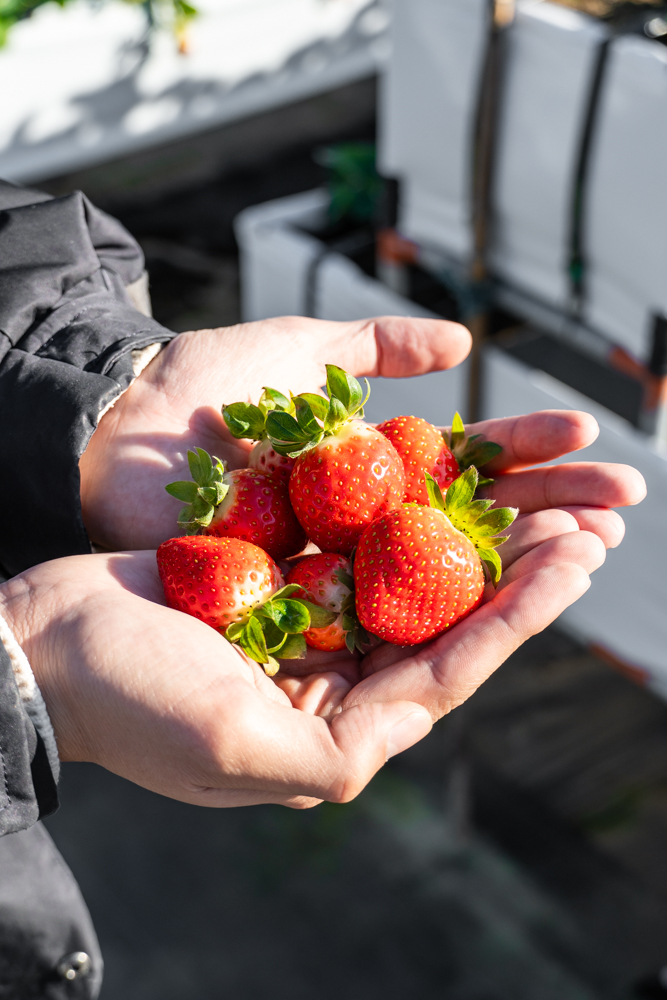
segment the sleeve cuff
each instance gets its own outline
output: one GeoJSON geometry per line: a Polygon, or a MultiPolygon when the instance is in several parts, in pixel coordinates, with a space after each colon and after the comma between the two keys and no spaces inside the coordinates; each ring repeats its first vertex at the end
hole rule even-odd
{"type": "Polygon", "coordinates": [[[29,662],[24,652],[4,618],[0,615],[0,640],[10,660],[14,677],[23,708],[43,741],[55,783],[57,783],[60,775],[60,763],[55,736],[45,703],[29,662]]]}

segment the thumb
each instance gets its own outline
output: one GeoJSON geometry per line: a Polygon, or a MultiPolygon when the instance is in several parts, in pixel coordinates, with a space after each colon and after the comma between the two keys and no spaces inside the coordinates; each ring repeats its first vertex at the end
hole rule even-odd
{"type": "Polygon", "coordinates": [[[341,367],[357,376],[381,376],[391,378],[414,376],[449,369],[458,365],[467,357],[473,341],[468,330],[460,324],[444,320],[389,316],[351,323],[330,324],[329,337],[323,338],[321,357],[329,363],[333,360],[341,367]]]}

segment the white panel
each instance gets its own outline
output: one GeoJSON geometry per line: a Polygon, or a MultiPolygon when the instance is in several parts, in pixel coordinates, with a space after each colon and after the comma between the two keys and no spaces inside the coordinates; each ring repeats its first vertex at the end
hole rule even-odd
{"type": "Polygon", "coordinates": [[[663,570],[667,560],[667,532],[657,527],[667,520],[667,461],[648,447],[644,438],[618,417],[545,374],[531,369],[495,349],[486,349],[484,364],[484,416],[500,417],[526,413],[542,409],[582,409],[594,414],[600,425],[600,437],[589,448],[559,460],[615,462],[632,465],[639,469],[647,481],[648,495],[641,505],[621,510],[626,526],[626,536],[620,547],[608,553],[605,565],[592,576],[592,588],[562,616],[562,622],[587,640],[602,645],[623,661],[644,671],[650,686],[667,699],[667,584],[663,570]]]}
{"type": "Polygon", "coordinates": [[[384,75],[381,91],[379,130],[379,161],[382,172],[408,180],[407,197],[401,209],[400,228],[407,236],[420,242],[434,242],[454,254],[466,256],[471,252],[470,208],[472,145],[481,69],[486,45],[489,6],[487,0],[392,0],[392,56],[384,75]],[[435,206],[435,219],[423,210],[424,203],[435,206]],[[410,194],[413,185],[418,194],[415,198],[410,194]]]}
{"type": "Polygon", "coordinates": [[[114,1],[100,4],[79,0],[63,10],[48,2],[11,29],[7,46],[0,51],[0,92],[3,102],[0,124],[0,176],[20,182],[29,182],[111,158],[307,97],[374,74],[383,55],[386,14],[374,0],[201,0],[196,4],[199,14],[188,29],[188,55],[179,54],[175,38],[168,28],[154,32],[146,48],[146,19],[140,7],[114,1]]]}
{"type": "Polygon", "coordinates": [[[299,315],[303,313],[305,302],[306,275],[311,262],[321,250],[321,242],[292,227],[314,225],[324,220],[328,197],[326,192],[320,189],[246,209],[235,219],[235,230],[240,252],[242,315],[245,322],[283,315],[299,315]]]}
{"type": "Polygon", "coordinates": [[[667,199],[665,195],[665,167],[667,163],[667,49],[657,42],[635,37],[624,37],[613,42],[592,156],[586,220],[586,249],[589,260],[587,320],[644,361],[650,349],[651,315],[654,311],[667,313],[667,199]]]}
{"type": "Polygon", "coordinates": [[[599,23],[575,11],[548,3],[522,2],[508,37],[508,68],[504,86],[494,194],[495,232],[491,258],[493,269],[507,281],[552,304],[566,305],[570,286],[567,278],[573,182],[596,55],[605,31],[599,23]]]}

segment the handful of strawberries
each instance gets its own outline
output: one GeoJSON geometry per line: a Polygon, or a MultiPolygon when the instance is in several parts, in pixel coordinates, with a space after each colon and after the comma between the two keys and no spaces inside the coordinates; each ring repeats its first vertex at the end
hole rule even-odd
{"type": "Polygon", "coordinates": [[[479,486],[489,482],[477,471],[502,449],[476,435],[468,439],[458,413],[448,435],[419,417],[399,416],[372,428],[362,420],[370,389],[336,366],[327,365],[327,396],[305,393],[289,398],[267,387],[257,405],[239,402],[223,407],[223,417],[234,438],[255,440],[247,469],[230,471],[200,448],[188,454],[192,480],[169,484],[167,491],[185,504],[177,520],[185,535],[165,541],[158,549],[157,561],[168,605],[212,625],[273,676],[284,659],[304,657],[307,645],[321,650],[368,649],[375,637],[401,646],[429,641],[476,609],[480,603],[487,578],[496,585],[503,569],[496,548],[507,538],[500,533],[515,520],[517,509],[492,509],[493,501],[474,498],[479,486]],[[285,578],[276,562],[301,554],[309,539],[321,551],[294,561],[285,578]]]}

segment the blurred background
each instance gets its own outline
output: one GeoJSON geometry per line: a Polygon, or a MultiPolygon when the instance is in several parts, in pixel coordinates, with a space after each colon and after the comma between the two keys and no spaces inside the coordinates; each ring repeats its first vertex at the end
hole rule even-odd
{"type": "Polygon", "coordinates": [[[273,807],[215,812],[163,800],[91,765],[65,765],[61,810],[47,825],[85,892],[107,961],[103,1000],[311,999],[622,1000],[667,996],[667,556],[667,198],[667,3],[603,0],[231,0],[62,0],[7,0],[0,4],[0,176],[59,195],[78,187],[127,226],[145,249],[154,316],[177,332],[288,313],[346,320],[386,313],[458,318],[474,332],[474,353],[460,370],[394,383],[374,380],[370,419],[411,411],[445,424],[457,408],[469,419],[551,408],[582,408],[597,416],[601,436],[580,458],[633,463],[648,479],[649,499],[625,513],[627,539],[594,577],[592,589],[556,625],[527,644],[464,707],[439,723],[430,737],[385,768],[358,801],[299,814],[273,807]]]}

